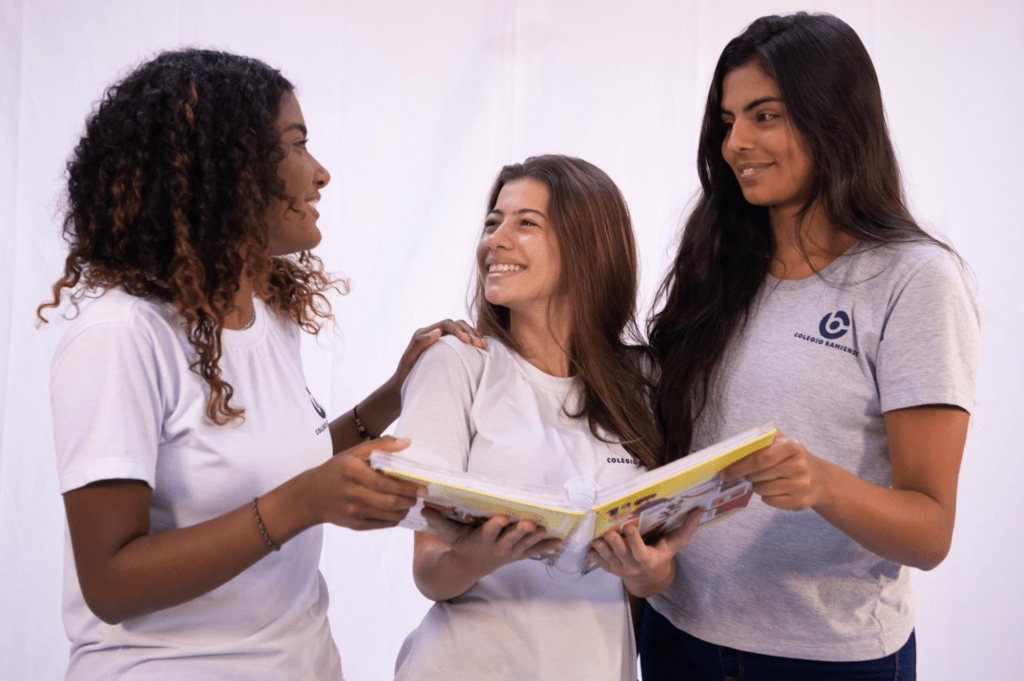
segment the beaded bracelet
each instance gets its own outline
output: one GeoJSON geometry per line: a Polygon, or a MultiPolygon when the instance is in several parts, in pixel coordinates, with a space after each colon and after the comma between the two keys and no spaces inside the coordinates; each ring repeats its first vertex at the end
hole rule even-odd
{"type": "Polygon", "coordinates": [[[257,500],[258,502],[258,497],[254,497],[251,504],[255,520],[260,533],[269,548],[273,551],[279,551],[281,547],[274,542],[270,537],[265,527],[258,509],[257,500]]]}
{"type": "Polygon", "coordinates": [[[357,410],[357,406],[354,406],[352,410],[357,431],[360,438],[364,441],[368,441],[374,439],[374,438],[366,428],[360,419],[357,410]]]}

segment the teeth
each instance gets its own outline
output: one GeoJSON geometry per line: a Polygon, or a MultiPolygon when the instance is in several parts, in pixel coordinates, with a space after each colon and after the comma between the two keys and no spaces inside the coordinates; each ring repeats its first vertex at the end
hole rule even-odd
{"type": "Polygon", "coordinates": [[[753,174],[753,173],[755,169],[753,168],[746,168],[741,171],[741,175],[745,176],[753,174]]]}
{"type": "Polygon", "coordinates": [[[490,273],[498,273],[518,271],[524,268],[520,265],[503,263],[500,264],[496,263],[490,265],[488,271],[490,273]]]}

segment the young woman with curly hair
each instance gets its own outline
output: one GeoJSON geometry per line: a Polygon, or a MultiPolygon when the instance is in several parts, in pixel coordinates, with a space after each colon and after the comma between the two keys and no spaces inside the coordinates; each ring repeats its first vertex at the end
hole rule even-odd
{"type": "Polygon", "coordinates": [[[666,439],[667,459],[677,458],[771,416],[786,435],[725,471],[752,480],[757,495],[740,519],[701,530],[679,555],[672,586],[648,602],[640,645],[644,679],[913,679],[916,671],[911,567],[930,570],[947,556],[954,523],[957,481],[973,399],[979,336],[977,312],[958,257],[918,227],[905,204],[897,161],[887,130],[878,81],[869,55],[854,30],[834,16],[800,14],[759,18],[725,47],[714,72],[699,142],[698,167],[703,190],[685,226],[677,257],[663,287],[662,309],[654,316],[649,336],[661,372],[655,408],[666,439]]]}
{"type": "Polygon", "coordinates": [[[298,678],[339,679],[340,661],[326,620],[327,592],[318,568],[323,522],[364,530],[393,526],[404,516],[422,490],[370,471],[366,461],[371,447],[393,452],[408,444],[389,437],[359,444],[387,426],[400,412],[400,386],[419,353],[445,330],[470,338],[462,327],[449,321],[417,332],[393,377],[348,414],[331,422],[305,386],[299,351],[300,331],[316,333],[331,316],[326,291],[339,286],[309,251],[319,243],[317,201],[330,176],[308,151],[306,126],[292,86],[279,72],[254,59],[213,51],[187,50],[161,54],[106,91],[68,165],[68,207],[63,231],[71,249],[51,302],[40,306],[40,315],[68,296],[76,312],[52,362],[52,395],[59,478],[67,512],[64,617],[72,648],[67,678],[298,678]]]}
{"type": "MultiPolygon", "coordinates": [[[[603,171],[580,159],[546,154],[503,168],[492,189],[477,252],[475,323],[490,340],[486,351],[457,341],[442,341],[425,352],[404,386],[404,411],[396,431],[413,439],[416,449],[409,452],[436,465],[521,484],[558,487],[581,477],[605,486],[628,480],[657,464],[660,437],[650,409],[648,368],[634,320],[638,275],[636,251],[629,212],[618,188],[603,171]]],[[[666,588],[675,554],[696,528],[692,521],[653,546],[645,546],[635,529],[625,537],[609,532],[594,556],[602,568],[575,579],[561,577],[541,561],[522,560],[557,548],[558,543],[527,519],[511,525],[501,514],[474,529],[448,522],[436,513],[424,511],[435,533],[416,533],[413,572],[419,591],[436,602],[403,646],[397,664],[397,679],[450,681],[464,679],[569,679],[618,681],[636,678],[636,651],[627,591],[640,597],[666,588]]]]}

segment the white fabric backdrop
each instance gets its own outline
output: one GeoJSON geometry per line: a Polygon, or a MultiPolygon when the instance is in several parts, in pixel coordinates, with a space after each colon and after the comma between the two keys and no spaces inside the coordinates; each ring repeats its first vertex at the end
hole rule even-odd
{"type": "MultiPolygon", "coordinates": [[[[57,490],[47,389],[50,356],[63,330],[59,323],[37,331],[32,320],[64,260],[58,216],[63,165],[102,89],[134,64],[162,49],[184,45],[211,46],[259,56],[295,81],[311,133],[310,147],[334,176],[321,205],[324,240],[318,251],[331,269],[352,278],[353,293],[337,301],[338,331],[303,347],[309,385],[333,415],[345,410],[387,377],[413,329],[440,318],[462,315],[487,190],[500,166],[543,151],[576,154],[601,166],[619,183],[633,211],[642,257],[645,306],[668,261],[681,216],[696,187],[694,156],[701,112],[712,67],[723,45],[758,15],[802,9],[833,12],[855,27],[874,58],[913,208],[924,224],[953,243],[975,271],[983,317],[982,361],[977,403],[961,476],[960,509],[951,555],[936,571],[916,574],[920,679],[1024,678],[1024,602],[1020,480],[1024,475],[1019,419],[1024,411],[1024,366],[1019,349],[1024,330],[1024,293],[1015,259],[1024,248],[1024,220],[1011,198],[1020,194],[1018,166],[1024,155],[1018,120],[1024,105],[1024,7],[1016,0],[755,2],[751,0],[582,0],[296,1],[0,0],[0,348],[0,679],[52,679],[63,674],[68,647],[60,621],[63,509],[57,490]]],[[[331,528],[321,565],[331,590],[333,628],[349,680],[389,679],[396,651],[428,606],[411,581],[411,534],[401,529],[363,534],[331,528]]]]}

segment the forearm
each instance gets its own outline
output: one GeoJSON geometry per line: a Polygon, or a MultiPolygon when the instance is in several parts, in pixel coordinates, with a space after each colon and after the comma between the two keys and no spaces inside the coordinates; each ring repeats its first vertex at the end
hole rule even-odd
{"type": "MultiPolygon", "coordinates": [[[[154,534],[148,532],[148,517],[144,531],[105,555],[97,546],[81,541],[74,546],[79,579],[86,602],[95,614],[107,623],[116,623],[184,603],[199,597],[226,583],[272,551],[258,529],[251,504],[246,504],[228,513],[196,525],[154,534]]],[[[268,535],[279,547],[311,524],[302,514],[303,505],[296,495],[297,484],[291,481],[260,497],[258,507],[268,535]]],[[[79,499],[77,508],[68,505],[69,528],[75,533],[77,521],[87,516],[81,503],[103,502],[95,496],[92,501],[79,499]]]]}
{"type": "MultiPolygon", "coordinates": [[[[390,379],[357,404],[358,417],[369,434],[374,437],[380,436],[401,414],[401,386],[395,386],[393,379],[390,379]]],[[[361,440],[353,411],[349,409],[333,420],[329,425],[334,453],[338,453],[359,444],[361,440]]]]}
{"type": "Polygon", "coordinates": [[[417,532],[416,547],[413,568],[414,580],[420,592],[426,597],[435,601],[445,601],[462,595],[492,570],[478,564],[471,564],[463,559],[445,544],[431,534],[417,532]]]}
{"type": "Polygon", "coordinates": [[[829,480],[827,498],[811,507],[830,523],[870,551],[893,562],[926,570],[934,568],[946,557],[950,546],[955,510],[945,509],[937,500],[922,492],[914,490],[886,488],[868,482],[834,464],[827,463],[829,480]]]}

